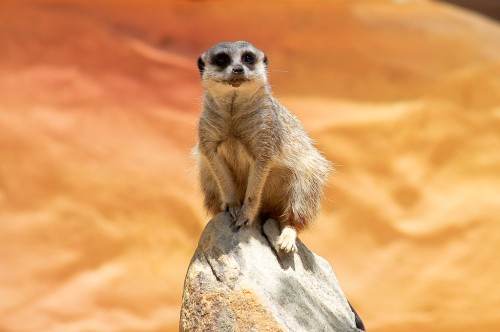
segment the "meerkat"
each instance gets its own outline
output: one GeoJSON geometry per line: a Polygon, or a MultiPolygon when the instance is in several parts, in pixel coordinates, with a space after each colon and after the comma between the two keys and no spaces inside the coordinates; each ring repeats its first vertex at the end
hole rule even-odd
{"type": "Polygon", "coordinates": [[[213,215],[225,210],[233,219],[237,228],[252,224],[260,214],[280,222],[281,232],[278,241],[279,248],[286,252],[297,252],[296,233],[307,227],[313,220],[320,209],[320,199],[331,168],[330,164],[315,147],[299,120],[273,97],[267,76],[268,61],[265,54],[247,41],[217,43],[199,57],[198,63],[204,95],[203,99],[204,105],[199,122],[198,142],[193,152],[197,161],[205,208],[213,215]]]}

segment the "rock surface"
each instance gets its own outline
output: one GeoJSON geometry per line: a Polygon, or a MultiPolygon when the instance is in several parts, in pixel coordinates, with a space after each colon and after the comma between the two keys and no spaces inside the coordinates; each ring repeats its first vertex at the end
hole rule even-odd
{"type": "Polygon", "coordinates": [[[298,240],[298,254],[286,254],[278,251],[276,241],[279,235],[279,225],[273,219],[236,231],[229,215],[221,213],[209,222],[202,235],[186,276],[181,312],[180,331],[343,331],[361,331],[356,328],[355,316],[328,262],[310,251],[298,240]]]}

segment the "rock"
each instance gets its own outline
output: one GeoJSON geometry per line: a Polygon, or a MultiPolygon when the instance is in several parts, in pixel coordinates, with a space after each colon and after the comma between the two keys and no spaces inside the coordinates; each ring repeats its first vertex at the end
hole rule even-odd
{"type": "Polygon", "coordinates": [[[180,323],[180,331],[217,331],[221,332],[246,331],[309,331],[361,331],[355,326],[362,327],[362,323],[356,322],[357,316],[351,308],[328,262],[307,249],[304,244],[297,240],[298,254],[286,254],[277,250],[277,239],[280,231],[278,223],[272,219],[236,231],[228,214],[221,213],[212,219],[207,225],[202,235],[186,275],[182,303],[180,323]]]}

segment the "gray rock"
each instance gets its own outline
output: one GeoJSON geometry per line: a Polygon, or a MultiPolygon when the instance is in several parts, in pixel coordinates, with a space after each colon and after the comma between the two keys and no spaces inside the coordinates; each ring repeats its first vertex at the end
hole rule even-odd
{"type": "Polygon", "coordinates": [[[247,331],[263,332],[268,331],[310,331],[362,331],[355,327],[355,316],[328,262],[310,251],[298,240],[298,253],[285,254],[277,250],[277,240],[280,231],[278,223],[270,218],[265,223],[255,222],[253,226],[235,230],[231,219],[228,214],[221,213],[212,219],[206,226],[188,270],[185,281],[180,320],[180,331],[216,331],[220,332],[247,331]]]}

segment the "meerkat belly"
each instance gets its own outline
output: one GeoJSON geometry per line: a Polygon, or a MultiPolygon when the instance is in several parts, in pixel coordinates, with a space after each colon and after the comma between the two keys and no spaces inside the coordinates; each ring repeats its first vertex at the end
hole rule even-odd
{"type": "Polygon", "coordinates": [[[232,175],[236,188],[238,197],[242,203],[245,195],[249,172],[250,167],[253,159],[244,145],[238,140],[234,138],[230,138],[218,145],[217,153],[221,155],[226,162],[232,175]]]}

